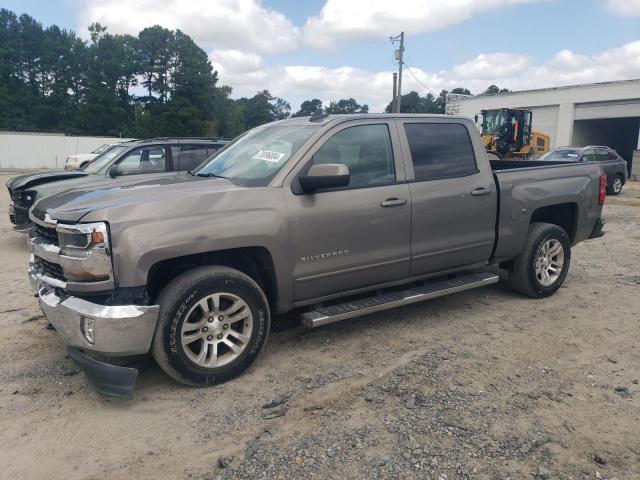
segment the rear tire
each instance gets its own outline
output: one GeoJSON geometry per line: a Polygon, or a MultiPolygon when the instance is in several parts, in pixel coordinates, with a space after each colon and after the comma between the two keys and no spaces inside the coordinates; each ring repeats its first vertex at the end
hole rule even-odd
{"type": "Polygon", "coordinates": [[[170,282],[159,295],[160,312],[151,351],[154,358],[163,371],[179,382],[190,386],[205,387],[226,381],[240,374],[253,362],[267,341],[270,324],[270,314],[266,297],[256,282],[246,274],[231,268],[218,266],[197,267],[180,275],[170,282]]]}
{"type": "Polygon", "coordinates": [[[622,192],[621,191],[624,183],[624,179],[621,175],[617,174],[613,180],[612,184],[608,192],[612,195],[617,195],[622,192]]]}
{"type": "Polygon", "coordinates": [[[570,266],[571,248],[570,241],[565,231],[557,225],[546,223],[533,223],[530,227],[525,244],[519,256],[512,263],[508,276],[508,282],[515,291],[533,298],[541,298],[549,296],[556,292],[564,282],[570,266]]]}

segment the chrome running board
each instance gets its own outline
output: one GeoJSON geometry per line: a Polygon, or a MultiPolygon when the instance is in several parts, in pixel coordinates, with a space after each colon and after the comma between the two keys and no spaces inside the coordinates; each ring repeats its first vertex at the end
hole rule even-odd
{"type": "Polygon", "coordinates": [[[302,322],[305,327],[314,328],[347,319],[439,297],[496,283],[499,281],[499,277],[492,273],[483,272],[464,275],[451,279],[430,282],[403,290],[375,295],[351,301],[325,306],[309,312],[302,314],[302,322]]]}

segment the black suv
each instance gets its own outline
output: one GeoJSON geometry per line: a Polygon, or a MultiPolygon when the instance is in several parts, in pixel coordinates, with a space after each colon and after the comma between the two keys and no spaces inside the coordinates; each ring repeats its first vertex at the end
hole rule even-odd
{"type": "Polygon", "coordinates": [[[13,203],[9,207],[9,216],[16,230],[26,230],[29,226],[28,210],[37,199],[75,187],[88,185],[108,179],[114,179],[131,175],[150,174],[159,174],[169,172],[188,171],[194,168],[226,144],[226,141],[198,138],[154,138],[145,140],[133,140],[113,145],[102,153],[81,170],[71,171],[53,171],[22,175],[13,178],[6,183],[13,203]]]}
{"type": "Polygon", "coordinates": [[[608,193],[615,195],[619,194],[628,177],[627,162],[614,150],[606,146],[587,146],[583,147],[558,147],[542,155],[539,160],[587,161],[593,161],[601,163],[607,178],[607,189],[608,193]]]}

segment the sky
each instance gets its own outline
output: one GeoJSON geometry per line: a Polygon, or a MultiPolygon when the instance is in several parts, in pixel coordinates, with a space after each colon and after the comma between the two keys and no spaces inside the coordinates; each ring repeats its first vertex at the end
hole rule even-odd
{"type": "Polygon", "coordinates": [[[222,84],[232,86],[234,97],[251,96],[263,89],[288,100],[294,112],[305,99],[319,98],[324,102],[352,97],[370,106],[371,111],[382,111],[390,100],[392,88],[392,72],[397,70],[389,37],[405,31],[405,66],[403,80],[403,94],[415,89],[420,95],[463,86],[476,95],[490,85],[517,90],[606,81],[640,78],[640,0],[46,0],[0,0],[1,7],[33,16],[45,26],[53,24],[76,31],[80,36],[87,38],[87,26],[94,22],[105,24],[110,32],[135,34],[145,27],[157,24],[189,34],[208,54],[222,84]]]}

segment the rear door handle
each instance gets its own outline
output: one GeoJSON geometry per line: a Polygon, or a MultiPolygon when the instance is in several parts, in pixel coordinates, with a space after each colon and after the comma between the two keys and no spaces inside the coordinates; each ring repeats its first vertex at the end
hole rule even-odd
{"type": "Polygon", "coordinates": [[[391,198],[390,198],[382,202],[381,203],[381,207],[389,207],[405,205],[408,201],[405,199],[391,198]]]}
{"type": "Polygon", "coordinates": [[[486,195],[491,193],[491,189],[489,188],[483,187],[479,187],[471,191],[471,195],[476,196],[486,195]]]}

